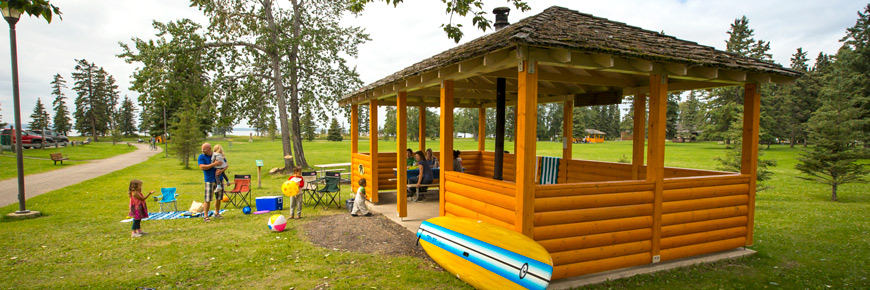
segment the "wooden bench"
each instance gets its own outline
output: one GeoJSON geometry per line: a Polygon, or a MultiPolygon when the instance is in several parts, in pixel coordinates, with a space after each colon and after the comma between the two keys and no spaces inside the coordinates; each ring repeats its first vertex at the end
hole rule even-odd
{"type": "MultiPolygon", "coordinates": [[[[438,183],[433,183],[431,184],[421,184],[420,187],[435,188],[439,188],[440,184],[438,183]]],[[[407,184],[407,187],[410,188],[417,188],[417,185],[415,184],[407,184]]],[[[399,179],[388,179],[388,181],[395,182],[399,179]]],[[[420,193],[418,192],[417,194],[419,195],[420,193]]]]}
{"type": "Polygon", "coordinates": [[[60,161],[62,166],[63,164],[63,160],[69,160],[69,158],[63,157],[62,153],[51,153],[50,156],[51,160],[54,161],[54,165],[57,165],[57,162],[60,161]]]}

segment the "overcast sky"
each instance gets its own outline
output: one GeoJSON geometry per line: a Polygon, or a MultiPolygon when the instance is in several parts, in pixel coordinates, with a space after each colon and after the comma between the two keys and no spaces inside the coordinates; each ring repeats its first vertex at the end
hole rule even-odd
{"type": "MultiPolygon", "coordinates": [[[[524,13],[512,9],[510,16],[511,22],[536,14],[551,6],[556,5],[654,31],[663,31],[669,35],[723,50],[729,26],[737,17],[747,16],[756,38],[770,42],[774,61],[788,67],[790,57],[799,46],[807,50],[812,61],[819,52],[834,53],[840,46],[839,40],[845,33],[845,29],[855,24],[857,13],[868,3],[855,0],[799,0],[793,1],[741,0],[719,1],[682,0],[638,1],[529,0],[532,10],[524,13]]],[[[77,59],[85,59],[103,67],[117,79],[122,95],[136,100],[138,93],[129,90],[130,77],[138,64],[128,64],[115,56],[121,52],[118,42],[130,42],[131,37],[154,38],[153,20],[168,21],[189,17],[205,25],[206,19],[196,8],[190,8],[187,0],[52,0],[63,11],[63,20],[56,19],[49,25],[42,19],[23,17],[17,25],[18,56],[22,122],[27,125],[38,97],[51,111],[50,83],[54,74],[60,73],[72,88],[71,73],[77,59]]],[[[368,84],[456,45],[441,31],[440,24],[450,21],[440,0],[417,0],[404,3],[395,8],[380,1],[368,5],[366,11],[357,17],[349,15],[343,21],[346,25],[363,26],[373,39],[361,46],[359,58],[349,62],[356,65],[364,83],[368,84]]],[[[4,31],[0,37],[0,113],[2,122],[13,124],[13,103],[8,29],[0,29],[4,31]]],[[[463,43],[485,34],[472,28],[470,20],[453,17],[454,22],[465,25],[463,43]]],[[[487,13],[497,6],[505,6],[508,2],[501,0],[485,0],[487,13]]],[[[73,111],[74,92],[67,88],[68,110],[73,111]]],[[[279,1],[279,6],[290,7],[289,1],[279,1]]],[[[236,127],[247,127],[247,122],[243,121],[236,127]]]]}

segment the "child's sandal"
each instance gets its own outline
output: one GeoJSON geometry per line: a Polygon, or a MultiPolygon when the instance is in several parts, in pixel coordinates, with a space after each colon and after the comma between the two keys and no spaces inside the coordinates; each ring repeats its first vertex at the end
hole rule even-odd
{"type": "Polygon", "coordinates": [[[204,222],[209,222],[212,220],[208,217],[204,217],[204,222]]]}

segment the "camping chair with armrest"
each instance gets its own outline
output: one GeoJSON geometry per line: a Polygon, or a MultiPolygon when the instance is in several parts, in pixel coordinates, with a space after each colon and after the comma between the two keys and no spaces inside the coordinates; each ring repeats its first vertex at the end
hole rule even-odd
{"type": "Polygon", "coordinates": [[[308,205],[316,204],[316,200],[319,198],[316,196],[317,186],[317,171],[311,171],[309,172],[302,172],[302,178],[304,182],[304,187],[301,188],[301,194],[306,194],[303,197],[303,204],[308,205]]]}
{"type": "Polygon", "coordinates": [[[316,192],[318,193],[317,198],[314,208],[319,204],[323,205],[324,209],[328,207],[329,205],[334,203],[338,208],[342,208],[337,201],[339,195],[340,189],[339,185],[341,181],[340,172],[336,171],[327,171],[323,177],[324,185],[321,189],[316,192]]]}
{"type": "Polygon", "coordinates": [[[161,188],[161,195],[154,197],[158,201],[160,208],[161,213],[165,210],[173,209],[173,211],[177,211],[177,199],[178,194],[176,193],[177,189],[174,187],[170,188],[161,188]]]}
{"type": "Polygon", "coordinates": [[[234,207],[239,208],[246,206],[250,207],[251,189],[250,190],[251,180],[251,175],[234,175],[234,188],[226,193],[228,195],[229,203],[233,205],[234,207]]]}

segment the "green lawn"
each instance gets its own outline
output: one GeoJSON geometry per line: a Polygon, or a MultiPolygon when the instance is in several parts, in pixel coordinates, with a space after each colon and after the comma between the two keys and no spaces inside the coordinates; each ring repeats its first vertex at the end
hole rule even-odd
{"type": "MultiPolygon", "coordinates": [[[[0,288],[64,289],[85,287],[130,289],[142,286],[162,289],[203,287],[208,288],[310,289],[326,283],[337,289],[370,289],[469,288],[464,283],[445,272],[433,270],[428,263],[416,258],[383,256],[318,248],[301,238],[296,222],[290,222],[288,231],[273,234],[265,228],[266,216],[246,216],[235,210],[227,214],[227,218],[206,224],[199,219],[143,222],[143,229],[153,234],[137,239],[129,239],[129,224],[118,222],[126,216],[127,196],[125,190],[130,179],[142,179],[146,189],[174,186],[180,188],[179,208],[187,208],[193,200],[202,200],[202,172],[195,169],[182,169],[177,159],[165,158],[160,154],[143,163],[90,181],[28,199],[28,208],[43,211],[46,217],[24,221],[0,220],[0,288]]],[[[870,218],[870,185],[841,186],[839,203],[829,202],[830,189],[796,178],[794,167],[797,149],[774,145],[763,157],[779,161],[769,190],[758,193],[754,249],[760,253],[752,257],[620,280],[587,287],[591,289],[753,289],[764,288],[799,289],[870,289],[870,218]]],[[[256,173],[255,159],[265,160],[264,173],[270,168],[282,166],[280,142],[256,139],[254,143],[211,140],[225,147],[231,174],[256,173]]],[[[713,157],[725,155],[724,146],[713,143],[667,144],[666,166],[715,169],[713,157]]],[[[574,144],[574,158],[611,161],[631,156],[631,142],[608,142],[601,144],[574,144]]],[[[349,142],[305,142],[308,163],[317,164],[349,161],[349,142]]],[[[277,195],[279,185],[287,177],[263,176],[263,189],[254,189],[254,196],[277,195]]],[[[561,143],[539,142],[538,155],[561,155],[561,143]]],[[[457,149],[475,149],[477,144],[469,139],[456,142],[457,149]]],[[[380,141],[379,148],[383,151],[395,151],[395,142],[380,141]]],[[[341,212],[305,209],[307,217],[341,212]]],[[[17,210],[16,204],[1,208],[4,213],[17,210]]],[[[368,141],[362,141],[359,150],[368,151],[368,141]]],[[[437,148],[436,141],[427,141],[427,147],[437,148]]],[[[506,148],[513,152],[513,144],[506,144],[506,148]]],[[[149,202],[153,212],[158,204],[149,202]]],[[[415,142],[407,147],[419,148],[415,142]]]]}
{"type": "MultiPolygon", "coordinates": [[[[85,162],[89,160],[102,159],[134,151],[135,147],[126,146],[126,143],[118,143],[115,145],[109,142],[96,142],[84,146],[48,147],[45,149],[26,149],[22,151],[25,157],[24,162],[24,169],[25,175],[49,171],[66,167],[85,162]],[[51,153],[58,153],[62,153],[71,160],[64,160],[62,166],[59,162],[56,166],[49,158],[51,153]],[[46,160],[38,159],[32,159],[26,157],[43,158],[46,160]]],[[[11,151],[3,151],[0,155],[0,180],[17,177],[16,154],[11,151]]]]}

